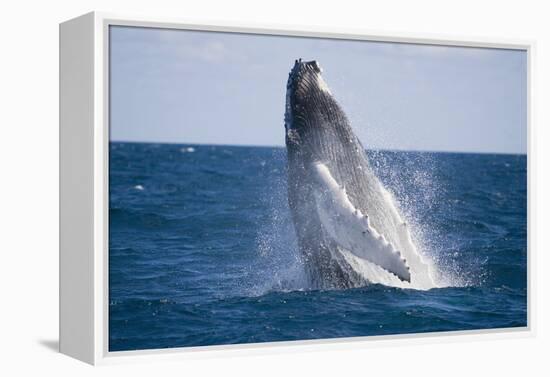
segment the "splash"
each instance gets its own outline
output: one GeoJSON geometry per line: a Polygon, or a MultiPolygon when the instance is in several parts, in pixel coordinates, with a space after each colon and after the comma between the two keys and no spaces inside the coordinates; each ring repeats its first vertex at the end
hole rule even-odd
{"type": "Polygon", "coordinates": [[[413,284],[405,284],[395,280],[392,276],[388,276],[376,266],[365,266],[360,261],[358,268],[365,269],[372,280],[386,285],[404,288],[423,289],[451,287],[472,285],[472,280],[467,278],[465,272],[449,260],[447,250],[452,247],[446,234],[441,233],[430,219],[433,213],[438,213],[437,208],[442,206],[445,201],[446,189],[439,178],[436,161],[437,155],[429,152],[403,152],[371,150],[367,153],[375,174],[380,180],[383,187],[384,197],[387,206],[398,213],[401,219],[407,223],[409,241],[413,248],[414,260],[420,263],[413,266],[413,284]]]}
{"type": "MultiPolygon", "coordinates": [[[[399,153],[402,159],[396,161],[397,152],[369,152],[377,154],[370,157],[376,175],[380,177],[384,206],[390,209],[399,220],[408,225],[400,233],[390,236],[409,246],[400,249],[410,268],[411,282],[403,281],[393,274],[375,264],[357,256],[344,248],[337,249],[357,274],[365,278],[366,284],[380,284],[398,288],[424,290],[454,286],[464,286],[472,284],[460,269],[437,253],[438,242],[443,243],[434,233],[429,224],[419,221],[418,217],[431,210],[440,199],[442,188],[438,186],[437,179],[431,171],[433,157],[428,154],[409,155],[403,152],[399,153]],[[407,174],[403,174],[403,165],[408,165],[407,174]]],[[[308,281],[302,257],[298,248],[287,199],[286,178],[284,174],[274,174],[269,192],[262,198],[269,209],[268,220],[258,233],[256,238],[257,252],[253,283],[248,289],[248,293],[255,296],[274,291],[290,291],[316,289],[308,281]]]]}
{"type": "Polygon", "coordinates": [[[270,163],[260,164],[265,169],[272,169],[269,174],[271,184],[260,199],[268,210],[265,223],[261,226],[256,236],[256,244],[257,256],[250,272],[250,280],[246,292],[252,296],[260,296],[272,291],[297,291],[310,289],[306,276],[302,257],[298,249],[294,228],[288,206],[286,180],[286,173],[285,169],[271,168],[275,165],[285,166],[285,153],[281,150],[273,153],[270,163]]]}

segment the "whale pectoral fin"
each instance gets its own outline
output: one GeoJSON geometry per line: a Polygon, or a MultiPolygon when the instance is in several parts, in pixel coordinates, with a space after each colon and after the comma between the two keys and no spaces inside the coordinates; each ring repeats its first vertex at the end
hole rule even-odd
{"type": "Polygon", "coordinates": [[[314,166],[320,188],[315,191],[315,195],[318,213],[323,227],[339,246],[349,251],[355,256],[373,263],[396,275],[401,280],[410,282],[411,278],[410,271],[405,259],[401,255],[388,241],[371,226],[367,215],[363,213],[352,204],[344,189],[339,186],[326,165],[316,162],[314,166]]]}

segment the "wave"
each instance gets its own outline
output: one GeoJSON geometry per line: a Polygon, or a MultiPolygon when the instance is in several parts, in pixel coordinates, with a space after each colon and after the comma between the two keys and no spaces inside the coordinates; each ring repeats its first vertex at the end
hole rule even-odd
{"type": "Polygon", "coordinates": [[[110,208],[109,213],[111,227],[143,228],[152,229],[161,229],[170,223],[170,219],[157,213],[145,212],[123,208],[110,208]]]}

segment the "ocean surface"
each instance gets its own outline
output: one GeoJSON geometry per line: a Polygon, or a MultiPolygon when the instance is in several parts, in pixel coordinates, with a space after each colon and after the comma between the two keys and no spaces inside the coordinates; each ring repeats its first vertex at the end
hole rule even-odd
{"type": "Polygon", "coordinates": [[[109,351],[297,340],[478,329],[522,327],[527,325],[527,161],[525,155],[369,151],[370,161],[386,188],[391,192],[408,223],[415,243],[424,260],[428,261],[437,287],[428,290],[406,289],[373,284],[348,290],[312,290],[304,277],[304,267],[297,249],[286,197],[286,150],[282,148],[130,143],[110,143],[109,351]]]}

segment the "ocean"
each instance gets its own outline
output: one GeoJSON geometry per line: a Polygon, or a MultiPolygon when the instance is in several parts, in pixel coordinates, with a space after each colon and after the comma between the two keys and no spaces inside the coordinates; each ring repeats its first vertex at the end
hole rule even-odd
{"type": "Polygon", "coordinates": [[[315,290],[308,286],[301,257],[298,251],[287,201],[286,180],[286,150],[282,147],[254,147],[110,142],[109,243],[109,350],[114,351],[398,334],[480,329],[523,327],[527,324],[527,157],[523,155],[380,151],[368,151],[370,162],[384,185],[392,194],[408,224],[416,247],[427,262],[437,287],[425,290],[371,284],[358,288],[338,290],[315,290]]]}

